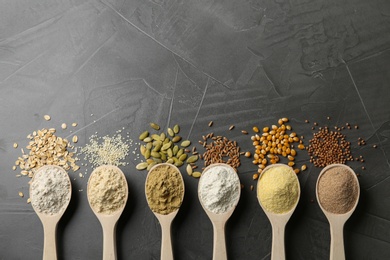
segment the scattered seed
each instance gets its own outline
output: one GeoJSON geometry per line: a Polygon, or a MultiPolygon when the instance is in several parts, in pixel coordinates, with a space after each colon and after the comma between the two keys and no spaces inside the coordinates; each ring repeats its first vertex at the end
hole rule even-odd
{"type": "Polygon", "coordinates": [[[246,151],[244,155],[246,155],[244,156],[248,158],[251,157],[251,153],[248,151],[247,152],[246,151]]]}
{"type": "Polygon", "coordinates": [[[192,143],[188,140],[186,140],[182,142],[181,145],[183,147],[187,147],[192,143]]]}
{"type": "Polygon", "coordinates": [[[137,164],[136,167],[137,170],[143,170],[147,168],[148,167],[148,163],[144,162],[137,164]]]}
{"type": "Polygon", "coordinates": [[[197,178],[201,177],[201,172],[196,171],[192,173],[192,177],[197,178]]]}
{"type": "Polygon", "coordinates": [[[67,127],[66,123],[63,123],[61,126],[62,129],[66,129],[67,127]]]}
{"type": "Polygon", "coordinates": [[[258,127],[256,126],[255,126],[251,129],[256,133],[260,132],[259,131],[258,127]]]}
{"type": "Polygon", "coordinates": [[[296,168],[295,170],[294,168],[294,172],[297,174],[299,174],[300,170],[296,168]]]}
{"type": "Polygon", "coordinates": [[[27,200],[27,204],[30,204],[31,202],[31,198],[28,198],[27,200]]]}
{"type": "Polygon", "coordinates": [[[213,121],[210,121],[208,124],[209,128],[210,127],[213,125],[213,121]]]}
{"type": "Polygon", "coordinates": [[[14,169],[14,171],[18,168],[14,165],[12,168],[13,171],[14,169]]]}
{"type": "Polygon", "coordinates": [[[191,165],[189,164],[187,164],[186,168],[187,174],[191,176],[193,173],[193,169],[191,165]]]}
{"type": "Polygon", "coordinates": [[[305,164],[301,166],[301,171],[305,171],[307,168],[307,166],[305,164]]]}
{"type": "Polygon", "coordinates": [[[376,148],[377,148],[377,145],[375,144],[371,147],[376,148]]]}
{"type": "Polygon", "coordinates": [[[249,133],[245,130],[242,130],[241,133],[247,135],[249,133]]]}
{"type": "Polygon", "coordinates": [[[308,121],[306,118],[305,123],[309,123],[309,119],[308,121]]]}
{"type": "Polygon", "coordinates": [[[229,131],[233,129],[234,129],[234,127],[236,126],[232,125],[229,127],[229,131]]]}
{"type": "Polygon", "coordinates": [[[74,143],[77,143],[78,142],[78,138],[77,135],[74,135],[72,139],[73,144],[74,143]]]}
{"type": "Polygon", "coordinates": [[[51,120],[51,117],[48,115],[44,115],[44,119],[47,121],[51,120]]]}
{"type": "Polygon", "coordinates": [[[253,174],[253,180],[257,180],[259,178],[259,174],[258,173],[254,173],[256,174],[253,174]]]}
{"type": "Polygon", "coordinates": [[[363,165],[362,168],[362,170],[365,170],[366,169],[363,165]]]}
{"type": "Polygon", "coordinates": [[[75,127],[78,125],[75,121],[73,124],[72,122],[72,126],[75,127]]]}
{"type": "Polygon", "coordinates": [[[145,139],[145,138],[149,136],[149,132],[148,131],[144,131],[139,137],[139,138],[141,141],[145,139]]]}
{"type": "Polygon", "coordinates": [[[154,123],[150,123],[150,125],[153,129],[158,130],[160,129],[160,126],[158,124],[154,123]]]}
{"type": "Polygon", "coordinates": [[[14,147],[16,149],[18,146],[17,142],[16,144],[15,142],[13,145],[13,149],[14,147]]]}
{"type": "Polygon", "coordinates": [[[175,143],[180,141],[181,139],[181,137],[179,136],[175,136],[174,138],[173,136],[172,142],[175,143]]]}
{"type": "Polygon", "coordinates": [[[177,134],[179,133],[180,129],[179,125],[176,124],[173,129],[174,133],[177,134]]]}
{"type": "Polygon", "coordinates": [[[199,157],[197,156],[199,155],[194,155],[190,156],[187,160],[187,163],[193,163],[197,161],[199,157]]]}
{"type": "Polygon", "coordinates": [[[20,192],[18,193],[20,197],[22,197],[23,199],[24,195],[23,192],[18,191],[20,192]]]}
{"type": "Polygon", "coordinates": [[[172,137],[175,135],[174,130],[173,132],[172,128],[168,128],[167,131],[168,135],[172,137]]]}

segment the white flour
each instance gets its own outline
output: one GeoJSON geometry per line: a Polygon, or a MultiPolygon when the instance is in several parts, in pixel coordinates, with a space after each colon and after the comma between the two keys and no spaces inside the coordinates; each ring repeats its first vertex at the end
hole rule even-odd
{"type": "Polygon", "coordinates": [[[40,169],[36,172],[32,184],[31,182],[30,193],[31,202],[35,210],[41,213],[50,214],[54,214],[59,212],[70,199],[70,182],[65,172],[55,167],[48,166],[40,169]]]}
{"type": "Polygon", "coordinates": [[[203,173],[199,183],[199,196],[203,204],[206,208],[212,212],[217,214],[224,213],[237,204],[239,198],[240,192],[240,182],[237,174],[234,170],[227,166],[214,166],[209,169],[203,173]]]}

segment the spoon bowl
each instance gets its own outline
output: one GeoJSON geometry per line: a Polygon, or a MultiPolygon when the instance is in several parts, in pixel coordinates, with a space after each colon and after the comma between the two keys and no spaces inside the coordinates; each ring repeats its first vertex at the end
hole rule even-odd
{"type": "Polygon", "coordinates": [[[32,185],[36,179],[35,177],[39,175],[43,171],[50,168],[54,168],[58,170],[62,174],[66,177],[69,184],[69,198],[57,213],[51,214],[44,213],[39,211],[39,209],[35,208],[33,203],[31,203],[34,210],[40,219],[43,226],[44,232],[44,243],[43,256],[43,260],[53,260],[57,259],[56,240],[56,235],[57,225],[59,221],[63,215],[69,204],[72,193],[71,182],[68,174],[62,167],[54,165],[46,165],[39,168],[32,179],[30,184],[29,193],[32,194],[32,185]]]}
{"type": "Polygon", "coordinates": [[[330,260],[345,260],[345,258],[343,232],[344,225],[356,209],[359,199],[360,195],[360,191],[359,182],[357,177],[354,171],[349,167],[343,164],[332,164],[325,167],[320,173],[317,180],[316,187],[316,195],[318,204],[326,217],[330,225],[331,240],[330,253],[330,260]],[[355,202],[352,208],[347,212],[343,214],[337,214],[330,212],[323,208],[320,201],[319,194],[319,182],[321,177],[329,170],[335,167],[341,167],[349,171],[352,175],[357,185],[357,197],[355,202]]]}
{"type": "MultiPolygon", "coordinates": [[[[162,235],[161,244],[161,258],[159,259],[166,260],[173,260],[173,254],[171,238],[171,225],[173,220],[176,216],[180,208],[177,209],[166,215],[162,214],[152,211],[158,220],[161,226],[162,235]]],[[[167,163],[159,163],[154,166],[150,169],[146,178],[145,185],[145,195],[149,205],[147,190],[148,179],[149,179],[151,172],[153,172],[155,168],[164,166],[168,166],[174,168],[178,172],[178,176],[180,176],[180,182],[183,188],[183,192],[181,198],[181,202],[183,201],[185,190],[184,180],[183,179],[179,169],[175,166],[171,164],[167,163]]]]}
{"type": "Polygon", "coordinates": [[[297,183],[298,190],[297,199],[295,203],[292,208],[288,211],[283,213],[275,213],[268,210],[263,206],[259,197],[259,190],[257,190],[257,195],[259,203],[269,220],[271,224],[272,228],[272,241],[271,260],[281,260],[285,259],[285,240],[284,242],[285,236],[285,229],[286,225],[296,208],[298,204],[300,196],[300,187],[298,178],[291,167],[284,164],[273,164],[268,166],[264,168],[258,179],[258,184],[261,180],[261,178],[266,171],[274,167],[285,167],[289,169],[293,174],[297,183]]]}
{"type": "Polygon", "coordinates": [[[237,181],[238,195],[232,206],[222,213],[215,213],[210,210],[205,206],[202,198],[201,197],[201,192],[200,190],[203,174],[212,168],[217,167],[224,167],[229,169],[234,172],[236,171],[232,167],[227,164],[221,163],[212,164],[205,168],[200,178],[198,188],[198,194],[199,200],[204,210],[212,223],[213,227],[213,235],[214,233],[213,242],[213,260],[220,260],[227,259],[226,245],[225,234],[225,225],[227,221],[233,213],[237,205],[240,198],[241,190],[241,185],[239,179],[237,175],[237,181]]]}
{"type": "Polygon", "coordinates": [[[116,242],[116,225],[125,207],[126,203],[128,199],[128,187],[126,179],[124,174],[117,166],[111,165],[103,165],[96,168],[91,174],[88,181],[87,192],[89,205],[101,224],[103,232],[103,260],[112,260],[117,259],[116,242]],[[92,205],[91,201],[92,199],[89,194],[91,180],[95,173],[103,169],[108,170],[114,170],[118,174],[120,174],[124,182],[125,193],[124,202],[122,206],[118,209],[110,214],[98,212],[92,205]]]}

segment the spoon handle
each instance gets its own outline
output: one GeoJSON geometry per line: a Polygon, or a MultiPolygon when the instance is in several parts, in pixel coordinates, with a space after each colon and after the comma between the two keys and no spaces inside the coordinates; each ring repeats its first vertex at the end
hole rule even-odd
{"type": "Polygon", "coordinates": [[[161,246],[161,260],[173,260],[173,254],[171,238],[171,226],[172,220],[170,219],[161,219],[160,222],[162,235],[161,246]]]}
{"type": "Polygon", "coordinates": [[[272,247],[271,260],[284,260],[285,258],[285,248],[284,241],[285,225],[284,225],[274,224],[276,225],[272,225],[272,247]]]}
{"type": "Polygon", "coordinates": [[[344,243],[343,234],[343,230],[344,222],[337,221],[333,221],[330,225],[331,240],[330,251],[330,260],[345,260],[344,243]]]}
{"type": "Polygon", "coordinates": [[[44,245],[43,256],[43,260],[56,260],[57,258],[56,245],[56,234],[57,222],[55,221],[46,221],[43,226],[44,232],[44,245]]]}
{"type": "Polygon", "coordinates": [[[225,235],[225,221],[214,221],[213,224],[214,241],[213,244],[213,260],[226,260],[227,258],[226,246],[225,235]]]}
{"type": "Polygon", "coordinates": [[[116,243],[116,238],[115,234],[116,226],[116,222],[114,223],[110,222],[106,222],[102,227],[103,231],[103,260],[117,260],[116,243]]]}

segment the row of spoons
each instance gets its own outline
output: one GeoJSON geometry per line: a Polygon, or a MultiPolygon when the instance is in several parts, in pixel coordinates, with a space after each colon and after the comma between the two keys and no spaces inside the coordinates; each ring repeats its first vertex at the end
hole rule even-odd
{"type": "MultiPolygon", "coordinates": [[[[115,170],[125,182],[125,194],[123,205],[114,212],[107,214],[97,211],[91,204],[91,198],[88,193],[88,200],[91,208],[101,224],[103,232],[103,260],[116,259],[116,224],[122,213],[126,204],[128,197],[128,189],[126,179],[123,173],[118,167],[109,165],[104,165],[97,168],[92,172],[89,180],[87,189],[90,190],[90,181],[99,169],[103,168],[115,170]]],[[[331,241],[330,260],[341,260],[345,259],[343,240],[343,228],[344,224],[353,213],[357,205],[360,193],[358,188],[357,197],[353,207],[347,212],[343,214],[335,214],[324,209],[321,204],[318,195],[318,182],[323,174],[333,167],[342,167],[348,170],[354,177],[357,187],[360,187],[356,175],[350,167],[340,164],[334,164],[326,167],[322,170],[317,180],[316,193],[317,199],[322,210],[330,223],[331,237],[331,241]]],[[[213,260],[220,260],[227,259],[225,236],[225,225],[227,221],[233,213],[238,203],[240,195],[240,184],[238,175],[234,185],[237,185],[238,195],[228,209],[221,213],[216,213],[210,210],[204,202],[200,193],[200,187],[198,190],[199,199],[202,206],[212,223],[214,236],[213,243],[213,260]]],[[[292,215],[298,203],[300,195],[299,181],[295,173],[294,175],[298,190],[297,198],[291,209],[287,212],[280,213],[275,213],[267,209],[263,204],[259,194],[261,190],[257,189],[257,194],[260,205],[270,221],[272,228],[272,242],[271,259],[276,260],[285,259],[284,238],[284,232],[286,224],[292,215]]],[[[58,222],[64,213],[69,204],[69,200],[54,214],[48,214],[42,212],[32,204],[34,209],[42,223],[44,231],[44,241],[43,260],[53,260],[57,259],[56,246],[56,230],[58,222]]],[[[171,239],[171,224],[178,212],[179,208],[166,215],[153,212],[160,223],[162,231],[161,250],[161,259],[173,259],[171,239]]],[[[54,167],[62,174],[67,177],[69,191],[69,198],[71,197],[71,183],[68,175],[64,169],[58,166],[48,165],[40,168],[32,179],[30,187],[30,195],[32,195],[32,189],[36,176],[47,167],[54,167]]],[[[206,167],[199,181],[199,187],[206,173],[214,167],[222,167],[234,171],[229,165],[217,163],[206,167]]],[[[292,168],[283,164],[275,164],[266,167],[260,176],[258,183],[260,183],[264,174],[270,169],[274,167],[284,167],[292,172],[292,168]]],[[[157,164],[150,170],[146,179],[145,190],[150,173],[157,167],[164,165],[175,168],[176,171],[180,173],[179,169],[170,164],[157,164]]],[[[179,173],[182,187],[184,191],[184,181],[179,173]]],[[[183,201],[184,193],[182,193],[181,201],[183,201]]],[[[30,196],[32,201],[35,199],[30,196]]]]}

